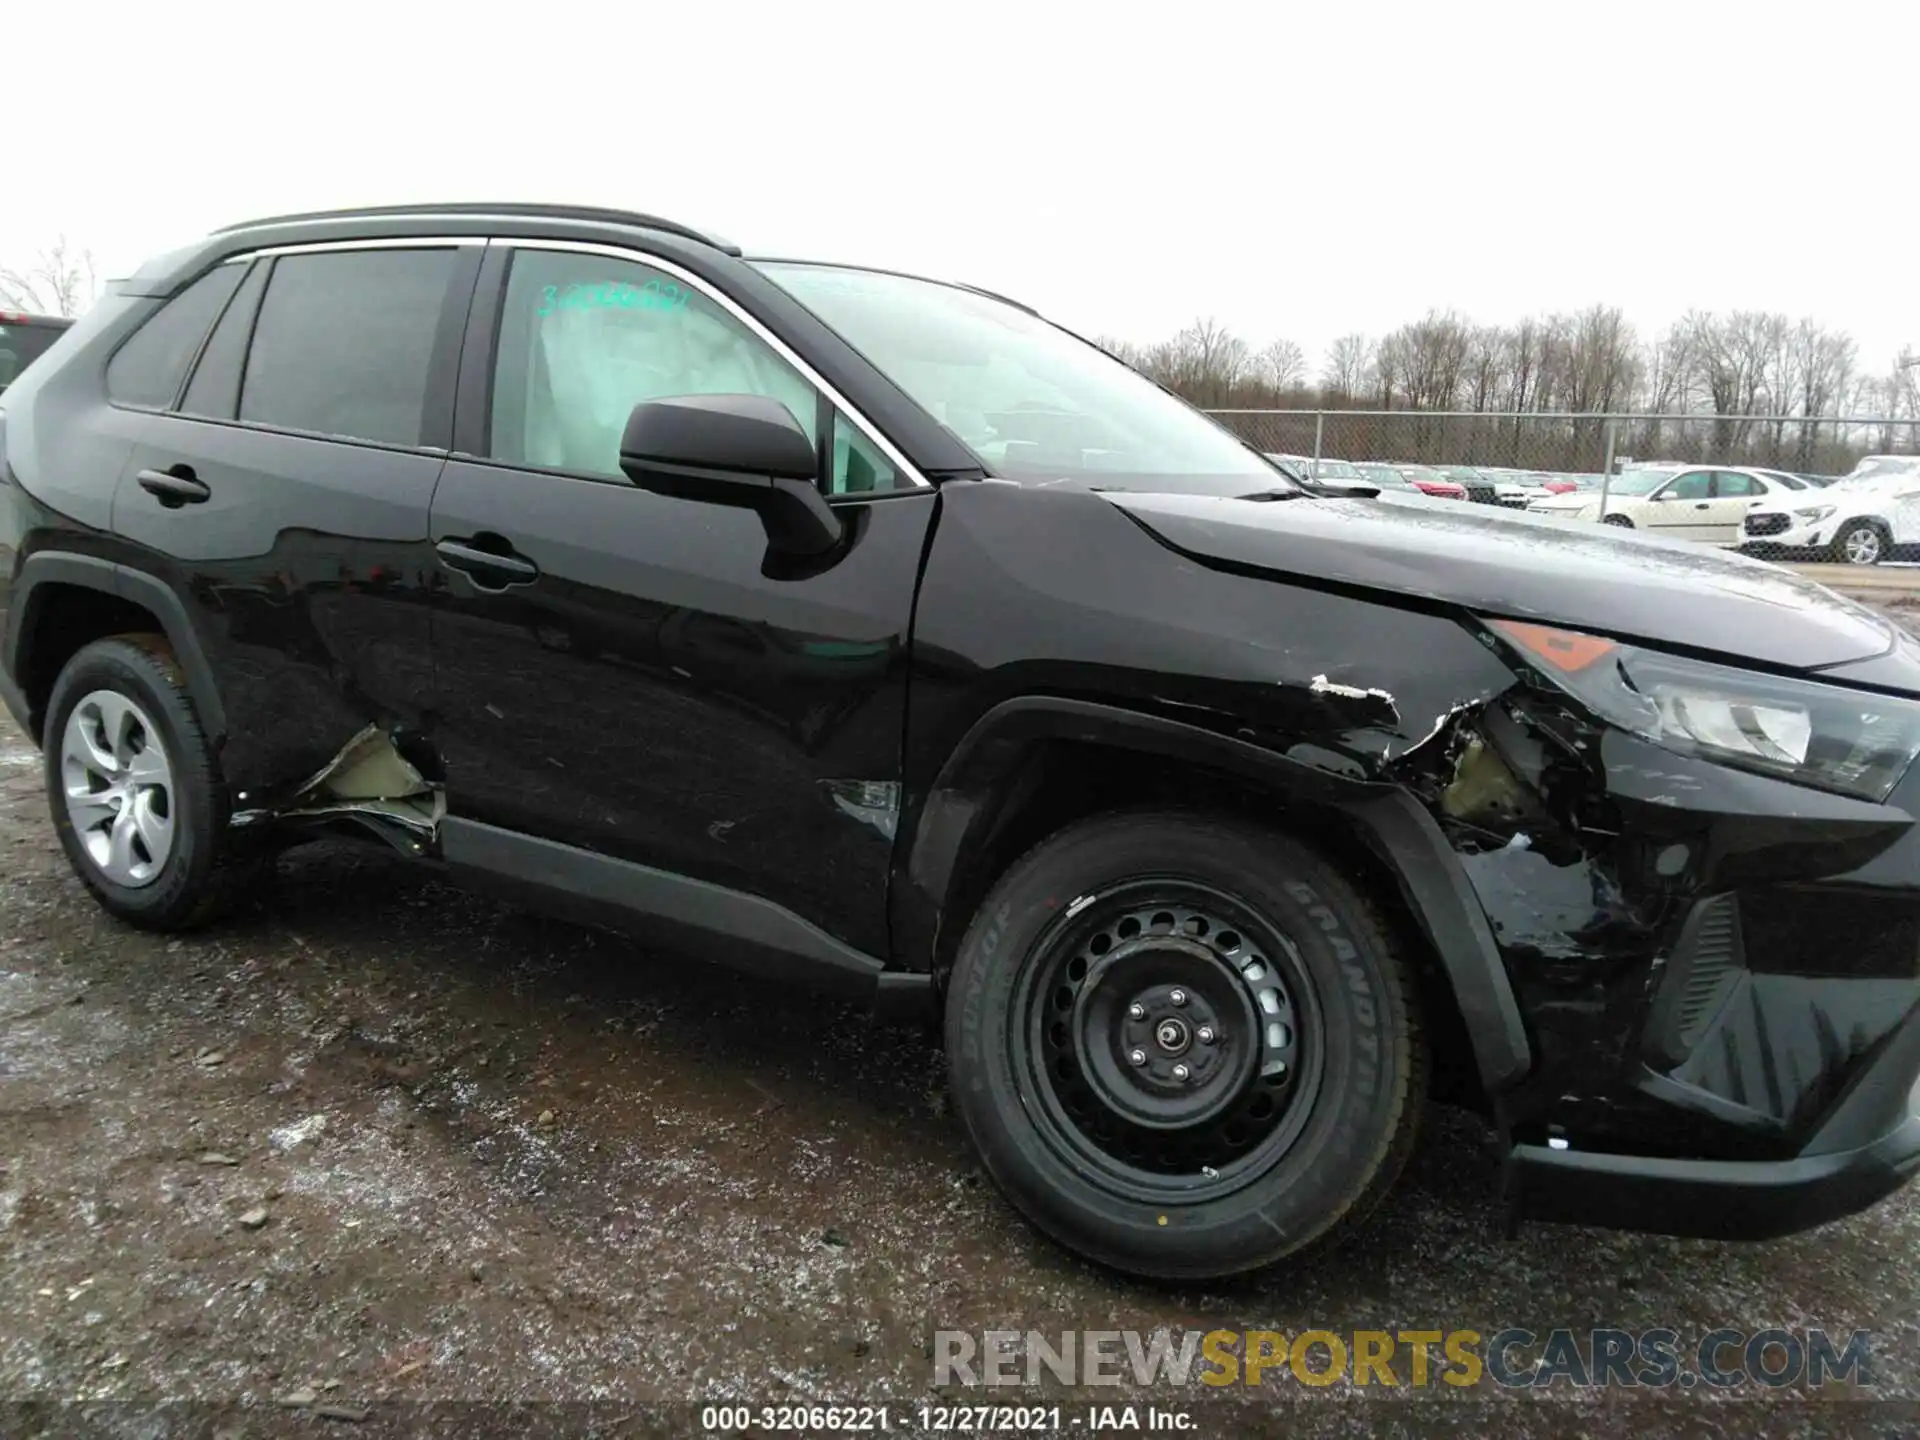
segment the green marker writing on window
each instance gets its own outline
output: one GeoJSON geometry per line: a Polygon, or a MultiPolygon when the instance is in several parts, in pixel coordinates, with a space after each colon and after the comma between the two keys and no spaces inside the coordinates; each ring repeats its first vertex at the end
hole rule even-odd
{"type": "Polygon", "coordinates": [[[570,284],[563,287],[551,285],[542,287],[535,315],[544,318],[563,311],[603,309],[662,311],[678,311],[686,308],[692,292],[672,282],[655,279],[637,287],[629,283],[570,284]]]}

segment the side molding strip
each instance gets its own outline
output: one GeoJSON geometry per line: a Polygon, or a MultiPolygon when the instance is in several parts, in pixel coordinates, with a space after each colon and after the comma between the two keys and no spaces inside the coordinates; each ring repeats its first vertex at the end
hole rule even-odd
{"type": "Polygon", "coordinates": [[[793,912],[769,900],[710,882],[450,815],[440,822],[440,850],[445,863],[530,889],[606,923],[654,921],[701,941],[702,954],[753,973],[793,982],[867,1003],[891,1018],[921,1013],[934,997],[929,977],[886,973],[883,961],[850,947],[793,912]]]}

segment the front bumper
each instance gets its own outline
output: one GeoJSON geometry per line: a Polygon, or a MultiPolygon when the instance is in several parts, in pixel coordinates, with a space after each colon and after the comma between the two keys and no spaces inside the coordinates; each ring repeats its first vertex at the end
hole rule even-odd
{"type": "Polygon", "coordinates": [[[1682,1236],[1728,1240],[1763,1240],[1800,1231],[1863,1211],[1904,1186],[1920,1166],[1920,1087],[1913,1082],[1920,1059],[1920,1011],[1895,1032],[1798,1156],[1776,1160],[1674,1159],[1515,1144],[1506,1158],[1506,1192],[1511,1214],[1520,1217],[1682,1236]]]}
{"type": "Polygon", "coordinates": [[[1849,1152],[1773,1162],[1729,1162],[1657,1159],[1515,1146],[1509,1157],[1509,1203],[1521,1217],[1653,1233],[1726,1240],[1763,1240],[1791,1234],[1860,1212],[1900,1189],[1920,1166],[1920,1115],[1880,1141],[1849,1152]]]}
{"type": "Polygon", "coordinates": [[[1739,547],[1742,553],[1762,556],[1783,551],[1810,552],[1823,551],[1830,547],[1840,526],[1840,521],[1830,519],[1823,522],[1793,525],[1787,530],[1763,536],[1754,536],[1743,531],[1739,547]]]}

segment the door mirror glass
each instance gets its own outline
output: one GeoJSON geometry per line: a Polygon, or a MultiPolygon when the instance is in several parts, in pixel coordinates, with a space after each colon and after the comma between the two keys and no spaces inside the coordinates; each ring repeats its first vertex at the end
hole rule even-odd
{"type": "Polygon", "coordinates": [[[786,405],[767,396],[748,394],[703,394],[674,396],[643,402],[632,409],[620,442],[620,468],[638,487],[675,498],[754,510],[760,517],[771,551],[793,555],[816,555],[832,548],[841,540],[841,524],[816,487],[820,467],[817,447],[786,405]]]}

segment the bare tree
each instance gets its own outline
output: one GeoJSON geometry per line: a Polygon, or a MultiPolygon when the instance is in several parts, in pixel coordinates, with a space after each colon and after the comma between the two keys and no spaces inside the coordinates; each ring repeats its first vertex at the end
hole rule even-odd
{"type": "Polygon", "coordinates": [[[1369,386],[1370,375],[1375,359],[1375,346],[1364,334],[1352,333],[1337,338],[1329,348],[1324,361],[1321,380],[1322,388],[1329,400],[1350,403],[1359,398],[1369,386]]]}
{"type": "Polygon", "coordinates": [[[25,268],[0,267],[0,303],[17,310],[60,316],[76,316],[93,303],[98,291],[96,268],[91,250],[73,247],[64,235],[25,268]]]}
{"type": "Polygon", "coordinates": [[[1297,389],[1305,379],[1306,363],[1304,351],[1298,343],[1286,338],[1278,338],[1269,343],[1259,354],[1258,361],[1265,380],[1277,394],[1297,389]]]}

